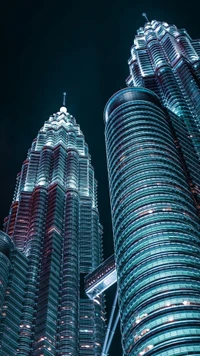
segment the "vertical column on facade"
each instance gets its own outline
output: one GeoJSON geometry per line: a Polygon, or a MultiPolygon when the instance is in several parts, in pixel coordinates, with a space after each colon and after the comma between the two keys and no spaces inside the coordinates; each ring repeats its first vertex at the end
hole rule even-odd
{"type": "Polygon", "coordinates": [[[82,133],[78,133],[76,139],[76,147],[78,151],[81,156],[85,154],[85,148],[84,141],[84,137],[82,133]]]}
{"type": "Polygon", "coordinates": [[[68,147],[71,148],[75,148],[76,146],[76,135],[74,131],[74,130],[70,131],[68,133],[68,147]]]}
{"type": "MultiPolygon", "coordinates": [[[[192,69],[194,74],[197,79],[196,83],[198,86],[199,88],[200,86],[200,58],[197,62],[192,64],[192,69]]],[[[199,52],[199,58],[200,56],[200,50],[199,52]]]]}
{"type": "Polygon", "coordinates": [[[66,159],[66,153],[64,148],[60,145],[56,147],[55,147],[53,151],[53,156],[52,183],[54,183],[56,182],[62,185],[63,186],[65,186],[66,170],[66,162],[65,157],[66,159]]]}
{"type": "MultiPolygon", "coordinates": [[[[48,146],[52,147],[55,146],[55,130],[54,132],[53,128],[49,128],[47,132],[46,131],[45,140],[45,145],[48,146]]],[[[43,142],[43,138],[42,137],[40,138],[41,144],[43,142]]],[[[40,147],[39,143],[38,146],[40,147]]]]}
{"type": "Polygon", "coordinates": [[[28,259],[20,252],[16,249],[13,249],[11,255],[12,272],[10,274],[4,304],[6,307],[6,319],[4,322],[5,329],[10,332],[4,332],[2,343],[2,354],[9,355],[12,355],[19,351],[19,339],[29,342],[31,335],[31,325],[28,321],[25,327],[21,323],[23,316],[23,312],[25,297],[27,282],[28,259]]]}
{"type": "MultiPolygon", "coordinates": [[[[180,90],[177,83],[171,68],[167,64],[167,66],[162,67],[158,70],[157,75],[159,83],[161,87],[163,93],[162,96],[163,104],[168,108],[174,112],[179,116],[184,115],[183,109],[185,105],[184,104],[181,94],[180,90]]],[[[188,113],[189,115],[189,111],[188,109],[188,113]]]]}
{"type": "Polygon", "coordinates": [[[129,81],[131,81],[131,86],[142,86],[143,82],[142,81],[141,73],[137,62],[136,60],[132,61],[130,58],[130,62],[129,66],[130,70],[130,74],[131,78],[129,78],[129,81]]]}
{"type": "Polygon", "coordinates": [[[29,227],[28,236],[24,252],[27,257],[29,261],[28,265],[27,286],[24,305],[22,323],[23,326],[21,331],[25,333],[30,333],[30,337],[25,339],[21,336],[19,340],[19,344],[20,356],[30,356],[31,338],[31,334],[34,328],[34,320],[35,304],[38,287],[39,270],[41,254],[41,248],[43,244],[44,233],[46,216],[47,191],[44,187],[39,187],[34,190],[32,195],[31,208],[31,214],[29,227]]]}
{"type": "Polygon", "coordinates": [[[14,203],[17,199],[17,195],[20,183],[21,174],[20,171],[17,175],[15,189],[13,197],[13,201],[14,203]]]}
{"type": "Polygon", "coordinates": [[[119,302],[121,317],[121,325],[124,354],[132,356],[146,354],[156,356],[163,356],[168,353],[179,354],[180,349],[186,353],[200,353],[200,308],[199,304],[200,288],[199,273],[200,275],[199,218],[175,144],[173,135],[165,115],[156,96],[151,92],[145,89],[128,88],[120,91],[112,97],[106,107],[105,114],[106,125],[105,130],[112,214],[118,286],[119,302]]]}
{"type": "Polygon", "coordinates": [[[62,355],[67,354],[78,355],[78,340],[79,336],[78,329],[78,320],[79,288],[79,256],[78,247],[79,203],[79,197],[77,192],[72,189],[68,189],[66,194],[65,213],[64,219],[65,223],[64,230],[62,250],[63,249],[61,266],[60,285],[59,307],[58,318],[58,328],[57,351],[56,355],[62,355]]]}
{"type": "Polygon", "coordinates": [[[30,207],[31,193],[25,191],[24,188],[25,183],[29,164],[29,160],[28,159],[23,162],[21,171],[17,178],[17,184],[14,196],[14,199],[11,207],[9,216],[4,220],[4,229],[13,239],[16,245],[16,247],[23,251],[26,239],[28,229],[29,215],[30,207]]]}
{"type": "Polygon", "coordinates": [[[200,54],[200,43],[199,39],[191,39],[191,43],[198,57],[198,62],[199,64],[200,54]]]}
{"type": "Polygon", "coordinates": [[[188,134],[188,131],[184,121],[179,117],[173,113],[169,112],[170,121],[171,121],[173,128],[173,129],[178,140],[177,144],[180,152],[182,155],[184,162],[186,166],[186,169],[190,179],[194,182],[192,183],[195,184],[200,187],[200,178],[198,173],[200,169],[200,160],[198,155],[197,148],[194,144],[193,135],[188,134]]]}
{"type": "Polygon", "coordinates": [[[80,197],[79,218],[79,240],[80,254],[79,252],[80,260],[80,273],[88,273],[91,271],[92,267],[92,253],[94,252],[92,249],[92,243],[93,237],[91,233],[91,217],[92,213],[91,198],[87,197],[80,197]]]}
{"type": "Polygon", "coordinates": [[[30,151],[29,158],[29,162],[28,167],[27,174],[25,182],[24,189],[26,191],[33,191],[36,182],[38,165],[40,157],[40,156],[39,152],[35,151],[30,151]]]}
{"type": "MultiPolygon", "coordinates": [[[[78,190],[78,185],[79,187],[78,181],[79,171],[79,167],[78,169],[79,162],[78,158],[79,158],[77,151],[74,149],[72,148],[67,151],[67,155],[66,172],[67,172],[66,177],[66,187],[78,190]]],[[[73,139],[73,136],[72,137],[73,139]]]]}
{"type": "Polygon", "coordinates": [[[4,220],[4,231],[11,237],[13,237],[14,230],[15,226],[15,224],[18,208],[18,202],[16,201],[13,203],[12,204],[10,209],[10,213],[4,220]]]}
{"type": "Polygon", "coordinates": [[[79,321],[79,355],[96,356],[101,355],[102,342],[104,335],[100,334],[104,332],[103,323],[101,316],[103,303],[102,298],[98,297],[96,301],[89,300],[84,291],[84,276],[92,271],[96,267],[98,266],[101,260],[100,255],[99,248],[101,237],[99,233],[99,220],[98,213],[95,207],[96,205],[96,194],[94,172],[90,164],[90,158],[87,156],[79,156],[79,192],[80,196],[79,217],[79,245],[80,267],[80,298],[79,321]]]}
{"type": "MultiPolygon", "coordinates": [[[[101,355],[102,348],[103,346],[103,342],[105,335],[105,314],[103,309],[104,305],[104,294],[100,294],[102,295],[96,297],[93,302],[94,304],[95,322],[94,326],[95,348],[95,355],[101,355]]],[[[102,227],[99,222],[99,216],[96,209],[92,209],[92,234],[93,238],[92,247],[93,252],[92,256],[93,268],[94,270],[102,261],[103,256],[102,251],[102,227]]]]}
{"type": "Polygon", "coordinates": [[[84,156],[79,156],[79,189],[80,195],[85,197],[89,196],[89,166],[88,157],[84,156]]]}
{"type": "MultiPolygon", "coordinates": [[[[95,315],[93,302],[85,295],[84,286],[84,276],[89,273],[92,269],[92,259],[93,249],[92,242],[94,237],[91,232],[92,214],[92,201],[91,197],[83,196],[80,197],[79,216],[79,241],[80,275],[80,297],[79,320],[79,355],[95,355],[95,337],[94,332],[96,316],[95,315]]],[[[85,177],[87,177],[87,173],[85,177]]]]}
{"type": "Polygon", "coordinates": [[[65,198],[65,192],[57,185],[51,185],[48,189],[48,203],[44,243],[43,245],[41,263],[39,275],[39,284],[37,294],[37,301],[36,320],[34,328],[35,337],[33,345],[34,355],[36,356],[45,353],[45,355],[49,355],[56,354],[56,342],[57,320],[58,312],[59,294],[60,288],[59,281],[61,264],[62,246],[63,240],[62,242],[63,221],[65,198]]]}
{"type": "Polygon", "coordinates": [[[180,33],[183,31],[179,30],[180,34],[177,38],[176,41],[178,45],[178,47],[180,51],[187,60],[192,63],[197,61],[198,59],[199,61],[199,57],[197,53],[194,48],[194,47],[191,42],[191,38],[190,40],[184,31],[184,33],[180,33]]]}
{"type": "Polygon", "coordinates": [[[67,133],[66,129],[65,129],[62,127],[61,126],[58,130],[56,137],[55,145],[60,145],[67,146],[67,133]]]}
{"type": "Polygon", "coordinates": [[[159,85],[159,81],[156,74],[155,73],[162,67],[168,66],[168,64],[162,48],[155,35],[152,40],[152,35],[149,36],[147,33],[146,37],[147,43],[147,49],[150,57],[151,57],[154,69],[154,74],[150,76],[147,76],[143,78],[144,86],[151,90],[156,94],[160,96],[161,94],[161,90],[159,85]]]}
{"type": "Polygon", "coordinates": [[[4,225],[3,223],[4,231],[11,237],[13,237],[16,221],[19,202],[18,203],[19,197],[19,193],[21,176],[21,172],[17,174],[17,176],[15,190],[13,198],[12,206],[11,204],[9,215],[4,219],[4,225]],[[18,197],[18,200],[17,199],[18,197]]]}
{"type": "Polygon", "coordinates": [[[148,35],[147,37],[147,46],[148,50],[153,62],[154,68],[154,70],[159,68],[160,67],[164,65],[167,65],[167,61],[159,42],[158,41],[156,37],[153,39],[150,38],[148,42],[148,35]]]}
{"type": "MultiPolygon", "coordinates": [[[[84,276],[91,271],[92,267],[92,241],[93,237],[91,233],[91,220],[92,208],[91,197],[84,196],[85,190],[82,186],[81,192],[79,210],[79,252],[80,274],[80,293],[79,316],[79,355],[94,355],[94,328],[93,328],[95,316],[94,313],[93,302],[87,298],[85,294],[83,280],[84,282],[84,276]]],[[[86,172],[83,172],[82,163],[80,168],[82,172],[82,183],[87,182],[88,170],[88,166],[86,172]]]]}
{"type": "MultiPolygon", "coordinates": [[[[172,67],[177,61],[180,57],[181,53],[177,45],[176,40],[173,35],[168,32],[166,32],[162,39],[161,38],[160,43],[165,53],[166,58],[172,67]]],[[[173,29],[172,32],[174,32],[173,29]]]]}
{"type": "Polygon", "coordinates": [[[40,155],[40,160],[38,169],[38,173],[36,185],[39,185],[44,186],[48,185],[51,179],[52,163],[52,158],[53,154],[52,149],[51,147],[46,146],[41,150],[40,155]]]}
{"type": "Polygon", "coordinates": [[[158,95],[160,95],[161,94],[157,76],[154,74],[160,67],[167,65],[166,59],[164,55],[163,51],[155,35],[156,34],[151,33],[145,35],[147,44],[146,42],[147,49],[146,49],[149,54],[149,56],[151,59],[152,65],[154,69],[154,73],[153,74],[144,76],[143,79],[143,86],[147,87],[158,95]]]}
{"type": "MultiPolygon", "coordinates": [[[[80,201],[79,230],[80,265],[81,280],[82,282],[85,275],[89,273],[99,265],[101,261],[101,235],[99,225],[99,219],[97,210],[92,207],[92,202],[91,198],[82,197],[80,201]]],[[[80,330],[80,355],[91,355],[100,356],[102,347],[105,330],[104,321],[104,314],[102,308],[104,305],[104,299],[102,295],[92,301],[86,296],[84,290],[82,290],[83,286],[81,284],[80,297],[79,328],[80,330]]]]}
{"type": "Polygon", "coordinates": [[[150,56],[149,55],[148,51],[145,49],[138,49],[136,53],[137,62],[139,67],[140,71],[142,77],[151,76],[155,73],[154,72],[152,64],[152,60],[150,56]]]}
{"type": "Polygon", "coordinates": [[[92,227],[91,225],[92,231],[91,229],[92,235],[92,250],[93,252],[91,258],[92,266],[92,270],[94,270],[102,261],[102,228],[99,222],[99,216],[97,211],[94,207],[92,210],[92,227]]]}
{"type": "MultiPolygon", "coordinates": [[[[196,153],[195,155],[200,154],[195,144],[197,141],[196,135],[199,136],[197,133],[198,129],[194,117],[191,113],[189,109],[189,105],[188,101],[189,99],[185,101],[183,94],[181,91],[182,84],[181,83],[179,74],[174,75],[172,68],[168,67],[165,67],[160,69],[157,75],[161,85],[163,92],[163,100],[165,105],[169,111],[169,115],[172,111],[172,117],[174,113],[179,119],[181,125],[182,125],[182,121],[187,130],[187,135],[189,139],[192,143],[196,153]]],[[[183,151],[184,149],[184,144],[182,147],[182,141],[179,142],[183,151]]],[[[177,74],[182,68],[177,68],[177,74]]],[[[199,156],[197,159],[199,160],[199,156]]]]}
{"type": "Polygon", "coordinates": [[[16,246],[20,251],[24,251],[24,248],[26,243],[29,225],[30,214],[31,204],[31,192],[21,191],[19,202],[14,203],[13,206],[14,209],[11,209],[11,218],[9,222],[8,228],[7,232],[9,229],[11,225],[12,230],[14,230],[12,236],[16,246]],[[13,224],[14,222],[14,227],[12,228],[13,224]],[[15,211],[16,209],[17,207],[17,212],[15,211]]]}
{"type": "MultiPolygon", "coordinates": [[[[177,64],[175,68],[172,70],[174,70],[174,74],[176,78],[182,93],[183,97],[189,108],[192,115],[193,115],[194,119],[194,124],[195,122],[197,117],[199,116],[200,112],[200,107],[198,99],[199,93],[200,95],[200,90],[196,82],[196,79],[194,75],[191,70],[190,64],[187,63],[183,57],[177,64]]],[[[198,125],[198,121],[197,120],[196,125],[198,125]]]]}
{"type": "Polygon", "coordinates": [[[46,142],[46,133],[41,130],[43,129],[41,129],[37,137],[35,142],[34,140],[34,146],[36,151],[40,151],[44,146],[46,142]]]}
{"type": "Polygon", "coordinates": [[[14,355],[16,351],[19,351],[18,347],[18,343],[21,332],[21,322],[23,309],[26,281],[26,274],[28,262],[25,256],[15,249],[14,245],[10,239],[10,237],[1,232],[0,235],[1,273],[1,292],[0,296],[1,310],[1,318],[0,322],[1,326],[0,331],[0,347],[2,355],[14,355]]]}
{"type": "Polygon", "coordinates": [[[92,198],[92,207],[95,207],[96,199],[95,200],[94,184],[94,171],[93,167],[89,166],[89,194],[92,198]]]}
{"type": "Polygon", "coordinates": [[[2,339],[4,331],[4,321],[6,317],[6,311],[3,307],[6,290],[11,266],[10,257],[11,250],[12,248],[12,244],[10,240],[9,242],[9,238],[4,232],[3,234],[0,230],[0,276],[1,274],[0,281],[0,311],[1,309],[0,318],[0,345],[2,345],[2,339]]]}
{"type": "Polygon", "coordinates": [[[20,196],[21,191],[24,191],[24,187],[27,174],[28,167],[29,161],[27,158],[23,163],[21,173],[20,171],[20,176],[17,192],[16,196],[16,200],[18,201],[20,196]]]}

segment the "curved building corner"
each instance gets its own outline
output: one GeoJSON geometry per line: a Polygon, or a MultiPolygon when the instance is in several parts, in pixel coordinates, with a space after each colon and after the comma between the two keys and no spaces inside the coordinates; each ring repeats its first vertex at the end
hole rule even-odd
{"type": "Polygon", "coordinates": [[[195,354],[200,354],[200,305],[199,301],[200,293],[200,273],[199,220],[196,206],[189,187],[188,180],[183,167],[168,120],[157,96],[149,90],[140,88],[129,88],[118,91],[108,102],[104,111],[106,145],[113,229],[117,275],[123,349],[124,355],[129,356],[151,355],[156,356],[195,354]]]}

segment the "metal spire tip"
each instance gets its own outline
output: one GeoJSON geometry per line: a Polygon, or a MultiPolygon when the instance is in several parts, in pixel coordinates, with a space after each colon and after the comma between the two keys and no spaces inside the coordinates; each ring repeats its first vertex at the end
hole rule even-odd
{"type": "Polygon", "coordinates": [[[63,92],[63,106],[67,105],[66,104],[66,92],[63,92]]]}
{"type": "Polygon", "coordinates": [[[149,22],[147,15],[144,11],[142,14],[142,16],[147,20],[145,21],[149,22]]]}

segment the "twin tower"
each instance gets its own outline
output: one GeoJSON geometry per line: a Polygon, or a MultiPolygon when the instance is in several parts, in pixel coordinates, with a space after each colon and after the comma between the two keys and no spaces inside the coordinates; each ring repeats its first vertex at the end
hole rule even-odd
{"type": "MultiPolygon", "coordinates": [[[[200,41],[191,39],[184,29],[180,30],[164,22],[147,21],[144,27],[139,29],[131,49],[131,57],[128,62],[130,71],[126,88],[116,93],[108,102],[104,110],[105,132],[116,269],[123,352],[124,356],[143,356],[200,355],[200,222],[199,218],[200,198],[200,41]]],[[[96,192],[97,185],[87,146],[79,126],[64,106],[45,123],[34,140],[18,176],[13,200],[9,214],[4,223],[4,232],[0,233],[0,356],[91,356],[107,355],[109,350],[103,347],[106,329],[105,324],[104,295],[100,293],[89,299],[84,291],[84,278],[102,264],[102,228],[99,221],[96,192]]]]}

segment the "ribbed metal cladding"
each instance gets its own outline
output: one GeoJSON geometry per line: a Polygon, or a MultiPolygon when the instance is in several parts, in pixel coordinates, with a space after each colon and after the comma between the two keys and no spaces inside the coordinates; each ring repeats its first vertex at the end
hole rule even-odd
{"type": "Polygon", "coordinates": [[[104,114],[107,157],[115,251],[116,265],[117,269],[123,350],[125,356],[156,355],[162,356],[171,355],[200,354],[200,275],[199,218],[175,144],[168,120],[155,94],[147,89],[135,88],[127,88],[116,93],[107,103],[104,114]]]}

